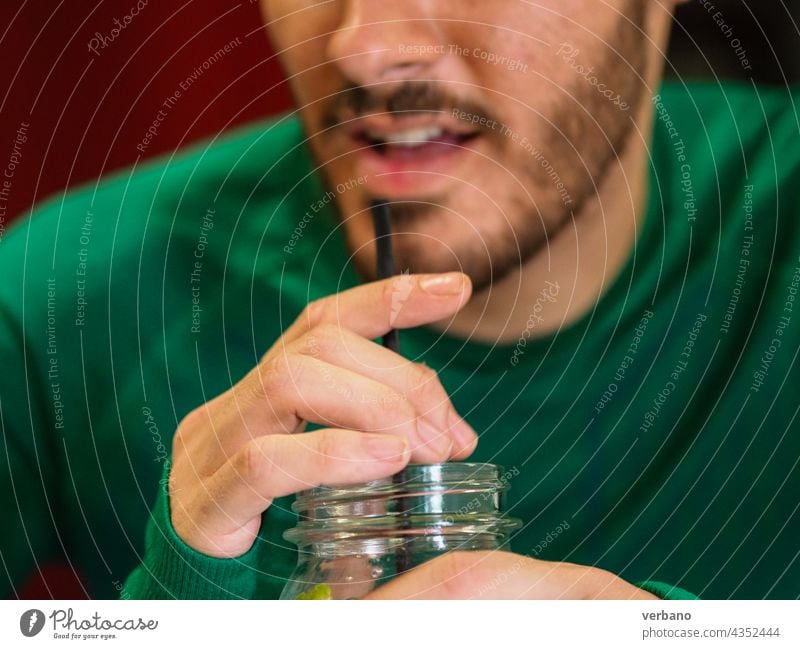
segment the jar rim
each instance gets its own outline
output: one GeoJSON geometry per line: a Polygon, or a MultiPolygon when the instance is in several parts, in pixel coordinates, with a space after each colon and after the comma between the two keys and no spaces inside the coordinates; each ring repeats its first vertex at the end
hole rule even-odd
{"type": "Polygon", "coordinates": [[[382,547],[421,538],[438,539],[438,543],[452,544],[459,541],[501,544],[521,524],[520,520],[502,515],[502,496],[509,486],[510,476],[519,474],[513,471],[503,473],[503,467],[494,464],[471,462],[450,462],[435,464],[411,464],[393,476],[349,486],[323,486],[300,492],[291,508],[300,515],[297,526],[284,532],[284,538],[302,547],[311,546],[324,553],[350,552],[353,548],[382,547]]]}
{"type": "Polygon", "coordinates": [[[301,512],[322,501],[347,500],[371,495],[408,492],[416,489],[445,488],[455,485],[480,489],[492,488],[497,491],[505,491],[508,487],[508,478],[504,473],[504,467],[496,464],[476,462],[444,462],[446,463],[426,464],[416,463],[410,464],[393,476],[354,485],[342,486],[320,486],[299,492],[292,507],[295,512],[301,512]]]}

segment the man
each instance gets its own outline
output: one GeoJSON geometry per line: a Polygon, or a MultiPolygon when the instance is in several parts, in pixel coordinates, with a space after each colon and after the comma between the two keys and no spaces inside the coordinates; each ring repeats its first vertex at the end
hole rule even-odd
{"type": "Polygon", "coordinates": [[[343,0],[316,4],[263,0],[264,15],[299,106],[299,120],[288,116],[84,190],[43,210],[9,240],[3,269],[23,275],[2,291],[3,363],[19,372],[2,378],[2,413],[9,467],[3,491],[16,520],[1,550],[12,583],[48,554],[63,553],[82,568],[94,592],[120,591],[122,597],[277,597],[296,557],[281,535],[294,521],[288,509],[294,493],[315,484],[350,484],[391,475],[407,463],[470,459],[500,463],[513,472],[508,511],[525,522],[509,553],[454,553],[409,572],[373,594],[377,597],[519,598],[797,597],[797,406],[792,396],[800,323],[794,302],[800,282],[800,243],[793,219],[799,211],[800,148],[792,92],[746,86],[661,84],[674,2],[547,0],[537,3],[343,0]],[[369,203],[376,199],[390,201],[397,266],[410,274],[377,283],[369,203]],[[401,329],[401,357],[374,342],[392,328],[401,329]],[[125,581],[156,491],[141,563],[125,581]]]}

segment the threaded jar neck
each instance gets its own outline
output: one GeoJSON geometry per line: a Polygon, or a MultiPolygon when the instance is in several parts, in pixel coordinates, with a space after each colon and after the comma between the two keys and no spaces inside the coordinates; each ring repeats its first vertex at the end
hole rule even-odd
{"type": "Polygon", "coordinates": [[[478,463],[445,463],[429,465],[410,465],[393,477],[348,487],[319,487],[299,493],[292,509],[299,515],[298,525],[285,533],[284,538],[298,545],[301,551],[323,556],[386,552],[401,546],[412,552],[446,551],[456,549],[495,549],[503,546],[512,532],[519,527],[519,521],[502,515],[502,500],[509,483],[498,465],[478,463]]]}

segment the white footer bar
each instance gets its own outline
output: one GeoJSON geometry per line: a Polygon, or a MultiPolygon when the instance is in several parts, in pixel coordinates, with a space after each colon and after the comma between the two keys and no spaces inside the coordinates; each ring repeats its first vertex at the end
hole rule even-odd
{"type": "Polygon", "coordinates": [[[253,648],[384,649],[422,647],[499,649],[553,647],[653,647],[674,646],[697,647],[800,647],[800,603],[780,601],[620,602],[477,601],[411,602],[241,601],[237,602],[49,601],[7,601],[0,603],[0,647],[130,647],[253,648]]]}

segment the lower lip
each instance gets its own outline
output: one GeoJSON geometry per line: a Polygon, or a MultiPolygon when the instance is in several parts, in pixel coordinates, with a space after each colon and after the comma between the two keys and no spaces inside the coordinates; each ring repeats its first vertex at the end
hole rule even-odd
{"type": "Polygon", "coordinates": [[[397,147],[385,154],[379,153],[373,148],[359,143],[360,148],[354,151],[356,175],[366,177],[366,184],[373,195],[388,199],[397,199],[410,198],[441,191],[447,186],[458,180],[454,176],[459,167],[480,138],[478,137],[459,144],[443,143],[431,143],[416,147],[401,148],[397,147]]]}

